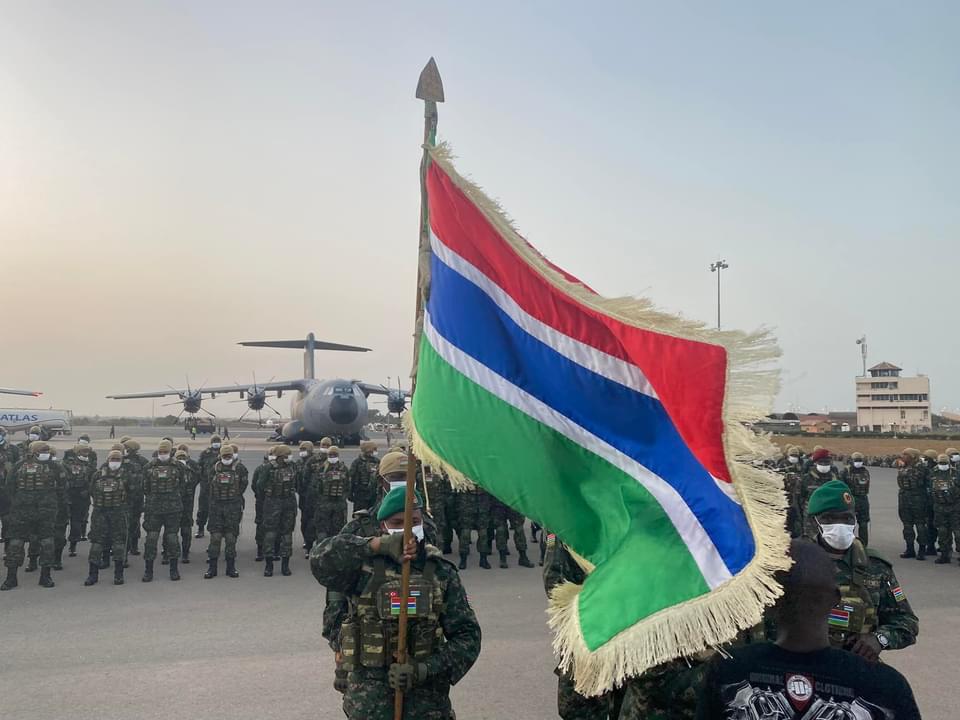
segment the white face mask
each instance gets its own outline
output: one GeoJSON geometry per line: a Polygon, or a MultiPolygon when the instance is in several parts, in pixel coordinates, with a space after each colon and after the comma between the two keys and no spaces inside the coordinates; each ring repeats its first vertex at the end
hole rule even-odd
{"type": "Polygon", "coordinates": [[[89,445],[89,441],[87,440],[80,439],[78,442],[78,444],[85,445],[89,445]]]}
{"type": "Polygon", "coordinates": [[[788,456],[788,462],[791,464],[797,464],[799,461],[799,457],[793,455],[789,455],[791,456],[788,456]]]}
{"type": "Polygon", "coordinates": [[[406,488],[406,483],[405,479],[400,481],[392,481],[388,484],[390,484],[390,490],[398,488],[406,488]]]}
{"type": "Polygon", "coordinates": [[[335,464],[339,462],[339,457],[337,456],[330,456],[327,461],[332,464],[335,464]]]}
{"type": "MultiPolygon", "coordinates": [[[[422,525],[417,525],[412,527],[412,535],[419,541],[424,541],[424,530],[422,525]]],[[[392,535],[403,533],[403,528],[385,528],[387,534],[392,535]]]]}
{"type": "Polygon", "coordinates": [[[854,461],[853,465],[854,465],[855,468],[859,469],[863,467],[864,463],[861,461],[854,461]]]}
{"type": "Polygon", "coordinates": [[[941,471],[947,471],[951,468],[949,464],[938,464],[937,468],[941,471]]]}
{"type": "Polygon", "coordinates": [[[306,451],[301,451],[300,450],[299,455],[301,458],[305,458],[308,456],[308,452],[306,451]]]}
{"type": "Polygon", "coordinates": [[[328,448],[320,447],[319,450],[319,452],[325,455],[328,453],[328,448]]]}
{"type": "Polygon", "coordinates": [[[113,471],[114,471],[118,470],[121,466],[121,462],[117,461],[110,461],[108,464],[109,469],[113,471]]]}
{"type": "MultiPolygon", "coordinates": [[[[960,463],[960,454],[955,454],[951,456],[951,458],[952,462],[956,463],[960,463]]],[[[3,437],[0,437],[0,443],[2,443],[4,439],[3,437]]]]}
{"type": "Polygon", "coordinates": [[[843,523],[831,524],[822,524],[818,523],[823,541],[832,548],[841,551],[845,551],[851,547],[855,538],[855,525],[843,523]]]}
{"type": "Polygon", "coordinates": [[[234,462],[234,458],[232,457],[223,457],[225,458],[221,458],[221,463],[228,466],[230,465],[234,462]]]}
{"type": "Polygon", "coordinates": [[[275,461],[276,460],[276,456],[274,455],[268,455],[268,461],[271,462],[275,461]]]}
{"type": "Polygon", "coordinates": [[[34,433],[28,434],[28,438],[30,441],[34,441],[39,440],[39,435],[34,433]]]}
{"type": "Polygon", "coordinates": [[[826,465],[817,463],[816,467],[817,471],[822,474],[825,474],[830,472],[832,468],[832,465],[826,465]]]}
{"type": "Polygon", "coordinates": [[[158,453],[158,460],[161,462],[165,462],[169,461],[170,457],[171,456],[167,453],[158,453]]]}
{"type": "Polygon", "coordinates": [[[211,443],[211,448],[216,449],[214,450],[219,450],[221,446],[221,443],[211,443]]]}
{"type": "Polygon", "coordinates": [[[188,465],[187,464],[187,460],[185,459],[178,459],[177,462],[184,466],[188,465]]]}
{"type": "Polygon", "coordinates": [[[46,462],[50,460],[51,454],[49,453],[39,453],[38,456],[38,460],[42,462],[46,462]]]}

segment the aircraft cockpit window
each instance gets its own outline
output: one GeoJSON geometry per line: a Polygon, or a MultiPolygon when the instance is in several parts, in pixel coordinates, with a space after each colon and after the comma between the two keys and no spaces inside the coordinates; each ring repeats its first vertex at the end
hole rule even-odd
{"type": "Polygon", "coordinates": [[[333,386],[329,386],[324,389],[323,394],[324,396],[328,396],[333,395],[334,391],[334,387],[333,386]]]}
{"type": "Polygon", "coordinates": [[[341,395],[347,395],[352,394],[353,391],[351,386],[337,386],[335,390],[336,394],[341,395]]]}

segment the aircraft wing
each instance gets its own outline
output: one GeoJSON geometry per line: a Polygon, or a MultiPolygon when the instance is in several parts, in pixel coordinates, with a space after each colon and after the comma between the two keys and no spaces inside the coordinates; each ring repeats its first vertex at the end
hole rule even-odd
{"type": "Polygon", "coordinates": [[[388,396],[394,394],[402,392],[405,397],[410,397],[409,391],[389,388],[381,384],[372,384],[356,381],[353,383],[367,396],[372,394],[377,395],[384,395],[388,396]]]}
{"type": "MultiPolygon", "coordinates": [[[[182,390],[169,389],[157,391],[138,393],[120,394],[105,396],[109,399],[134,399],[155,398],[186,395],[188,391],[182,390]]],[[[303,392],[306,388],[306,382],[303,378],[295,380],[271,382],[267,383],[257,383],[256,387],[261,390],[270,391],[299,390],[303,392]]],[[[227,394],[233,392],[246,392],[250,386],[233,384],[233,385],[216,387],[206,386],[194,389],[193,392],[199,392],[205,395],[227,394]]]]}
{"type": "Polygon", "coordinates": [[[36,391],[4,388],[0,388],[0,394],[4,394],[39,397],[43,393],[36,391]]]}
{"type": "Polygon", "coordinates": [[[181,391],[171,390],[139,393],[119,394],[106,396],[107,399],[130,399],[153,398],[157,398],[169,396],[180,396],[181,391]]]}

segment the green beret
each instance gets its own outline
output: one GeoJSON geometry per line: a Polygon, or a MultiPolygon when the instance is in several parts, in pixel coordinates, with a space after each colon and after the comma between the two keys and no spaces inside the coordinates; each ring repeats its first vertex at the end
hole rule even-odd
{"type": "MultiPolygon", "coordinates": [[[[387,493],[382,501],[377,514],[377,520],[383,520],[395,514],[404,510],[406,487],[398,487],[391,490],[387,493]]],[[[414,500],[414,508],[418,509],[422,507],[422,501],[419,493],[415,491],[414,500]]]]}
{"type": "Polygon", "coordinates": [[[828,511],[848,511],[854,509],[854,500],[847,485],[843,482],[838,480],[833,480],[823,485],[812,493],[808,503],[807,515],[816,515],[828,511]]]}

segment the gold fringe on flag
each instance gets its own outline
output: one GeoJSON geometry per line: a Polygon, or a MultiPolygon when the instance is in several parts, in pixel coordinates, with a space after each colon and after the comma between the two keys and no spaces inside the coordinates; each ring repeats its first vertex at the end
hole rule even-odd
{"type": "MultiPolygon", "coordinates": [[[[723,346],[727,352],[727,380],[723,411],[725,456],[733,479],[733,486],[752,529],[756,547],[754,559],[732,579],[707,594],[663,610],[625,630],[593,652],[584,643],[578,617],[580,585],[565,583],[552,590],[548,611],[548,622],[555,634],[553,644],[563,670],[573,672],[578,693],[596,696],[671,659],[690,657],[732,641],[739,632],[761,623],[764,610],[783,593],[773,574],[792,565],[787,553],[790,539],[785,529],[786,498],[780,476],[758,464],[775,456],[776,450],[768,436],[753,432],[747,425],[768,415],[779,387],[779,371],[770,365],[781,354],[770,331],[763,329],[752,333],[714,330],[701,323],[657,310],[649,300],[629,297],[606,299],[569,280],[554,269],[516,230],[500,206],[453,167],[451,150],[445,143],[429,149],[431,161],[437,163],[457,186],[473,202],[518,255],[560,290],[583,304],[635,327],[684,339],[723,346]]],[[[409,411],[403,418],[415,455],[432,468],[443,468],[456,488],[472,487],[472,481],[437,455],[421,438],[409,411]]],[[[429,272],[422,274],[423,292],[429,293],[429,272]]],[[[588,573],[594,568],[580,557],[576,558],[588,573]]]]}

